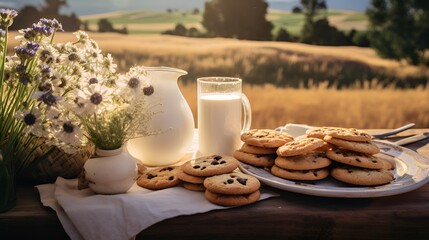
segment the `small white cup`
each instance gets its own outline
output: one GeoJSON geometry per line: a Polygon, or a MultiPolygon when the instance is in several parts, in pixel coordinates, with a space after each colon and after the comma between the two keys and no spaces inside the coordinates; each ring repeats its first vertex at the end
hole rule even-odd
{"type": "Polygon", "coordinates": [[[210,155],[214,154],[231,155],[236,149],[240,148],[241,141],[240,138],[242,132],[249,130],[251,123],[251,109],[249,100],[242,92],[242,80],[239,78],[225,77],[206,77],[197,79],[198,103],[198,122],[199,144],[199,153],[203,155],[210,155]],[[242,128],[242,114],[244,111],[244,122],[242,128]]]}

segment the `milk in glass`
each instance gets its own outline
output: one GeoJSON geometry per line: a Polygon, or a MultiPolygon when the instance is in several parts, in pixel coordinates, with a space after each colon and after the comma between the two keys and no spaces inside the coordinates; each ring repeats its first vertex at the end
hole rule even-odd
{"type": "Polygon", "coordinates": [[[198,106],[199,151],[204,155],[219,154],[232,155],[233,152],[240,147],[241,121],[242,109],[241,95],[227,94],[209,94],[200,96],[198,106]]]}

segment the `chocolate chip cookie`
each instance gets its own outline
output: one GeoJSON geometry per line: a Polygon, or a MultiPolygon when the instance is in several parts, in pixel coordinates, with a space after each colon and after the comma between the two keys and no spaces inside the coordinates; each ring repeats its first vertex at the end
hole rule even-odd
{"type": "Polygon", "coordinates": [[[286,143],[278,148],[276,153],[280,156],[292,156],[309,153],[310,152],[324,145],[324,141],[322,139],[316,138],[300,138],[302,139],[297,139],[286,143]]]}
{"type": "Polygon", "coordinates": [[[237,150],[233,153],[233,157],[240,161],[254,166],[261,167],[270,167],[275,164],[274,163],[275,158],[276,160],[277,155],[275,154],[255,154],[247,153],[241,150],[237,150]]]}
{"type": "Polygon", "coordinates": [[[275,165],[284,169],[295,170],[306,170],[317,169],[327,167],[331,164],[331,160],[327,157],[325,152],[311,152],[306,154],[287,157],[278,156],[275,160],[275,165]]]}
{"type": "Polygon", "coordinates": [[[181,182],[177,175],[179,168],[172,166],[166,167],[159,167],[145,172],[138,178],[137,183],[141,187],[153,190],[157,190],[172,187],[177,185],[181,182]]]}
{"type": "Polygon", "coordinates": [[[324,142],[325,141],[332,144],[342,148],[357,152],[365,153],[371,155],[379,153],[379,149],[377,145],[372,142],[362,142],[350,141],[337,138],[333,138],[335,137],[328,135],[323,138],[324,142]]]}
{"type": "Polygon", "coordinates": [[[238,167],[239,163],[235,158],[229,156],[219,155],[212,155],[210,156],[205,156],[194,159],[187,162],[182,166],[182,170],[186,173],[193,176],[205,177],[222,174],[226,173],[230,173],[238,167]]]}
{"type": "Polygon", "coordinates": [[[284,132],[277,131],[272,129],[251,129],[241,135],[241,140],[247,144],[250,145],[259,147],[272,148],[276,148],[288,142],[293,140],[293,137],[288,134],[284,132]]]}
{"type": "Polygon", "coordinates": [[[345,165],[336,167],[331,170],[331,175],[336,179],[343,182],[355,185],[368,186],[381,185],[389,183],[394,180],[394,175],[389,171],[385,169],[369,169],[354,167],[345,165]]]}
{"type": "Polygon", "coordinates": [[[327,157],[337,162],[339,162],[345,164],[364,168],[373,169],[382,169],[385,164],[375,156],[363,153],[356,152],[344,149],[337,149],[335,150],[328,150],[326,153],[327,157]]]}
{"type": "Polygon", "coordinates": [[[250,175],[239,172],[233,172],[231,173],[225,174],[209,177],[204,180],[204,185],[209,191],[220,194],[236,195],[247,194],[257,191],[260,187],[260,183],[258,179],[250,175]]]}

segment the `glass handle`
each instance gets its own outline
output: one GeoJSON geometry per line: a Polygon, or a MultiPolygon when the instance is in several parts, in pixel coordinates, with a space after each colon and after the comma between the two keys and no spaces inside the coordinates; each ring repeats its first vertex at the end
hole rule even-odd
{"type": "Polygon", "coordinates": [[[250,102],[245,94],[242,94],[241,99],[244,111],[244,122],[243,127],[241,133],[243,133],[249,130],[250,130],[251,123],[252,119],[252,116],[250,102]]]}

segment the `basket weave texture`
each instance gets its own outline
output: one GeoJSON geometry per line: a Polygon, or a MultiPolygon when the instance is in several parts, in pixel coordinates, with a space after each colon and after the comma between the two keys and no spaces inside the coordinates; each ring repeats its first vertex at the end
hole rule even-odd
{"type": "Polygon", "coordinates": [[[82,171],[84,164],[90,157],[94,155],[94,147],[91,143],[79,149],[79,150],[72,154],[65,153],[64,151],[56,147],[49,146],[44,143],[33,152],[32,157],[34,162],[31,167],[26,170],[23,175],[24,180],[36,183],[54,183],[58,176],[68,179],[77,178],[82,171]]]}

